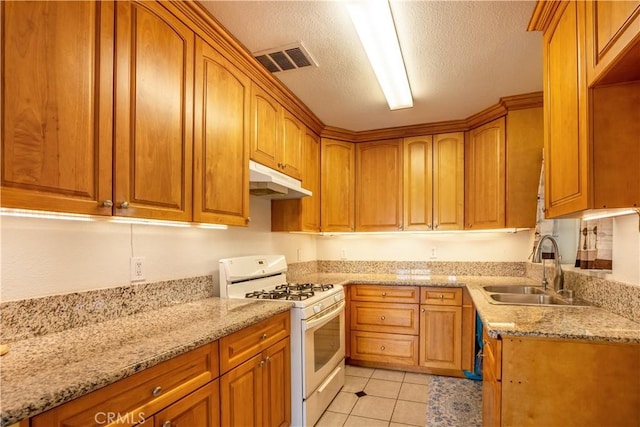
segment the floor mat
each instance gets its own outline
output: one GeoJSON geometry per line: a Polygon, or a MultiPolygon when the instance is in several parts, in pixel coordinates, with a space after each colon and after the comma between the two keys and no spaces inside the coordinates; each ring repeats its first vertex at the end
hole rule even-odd
{"type": "Polygon", "coordinates": [[[459,378],[454,378],[439,376],[432,376],[429,383],[427,418],[427,427],[482,427],[482,382],[459,378]]]}

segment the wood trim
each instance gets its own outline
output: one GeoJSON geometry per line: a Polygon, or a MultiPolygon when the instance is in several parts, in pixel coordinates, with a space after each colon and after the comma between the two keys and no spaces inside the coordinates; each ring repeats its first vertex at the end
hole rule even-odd
{"type": "Polygon", "coordinates": [[[524,109],[543,107],[543,92],[532,92],[534,93],[523,94],[510,96],[501,98],[500,103],[509,111],[524,109]]]}
{"type": "Polygon", "coordinates": [[[501,102],[477,113],[467,119],[470,129],[475,128],[490,122],[506,115],[507,111],[506,107],[501,102]]]}
{"type": "Polygon", "coordinates": [[[548,28],[552,20],[555,13],[561,2],[559,1],[543,1],[539,0],[536,4],[526,31],[546,31],[548,28]]]}

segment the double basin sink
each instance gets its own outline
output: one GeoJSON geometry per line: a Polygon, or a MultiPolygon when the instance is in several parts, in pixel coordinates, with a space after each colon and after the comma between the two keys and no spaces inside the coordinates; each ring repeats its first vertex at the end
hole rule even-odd
{"type": "Polygon", "coordinates": [[[520,285],[507,285],[503,286],[497,285],[488,285],[482,287],[483,291],[487,294],[490,303],[495,304],[523,305],[546,306],[566,306],[587,305],[584,301],[571,298],[565,298],[552,295],[540,288],[532,286],[520,285]]]}

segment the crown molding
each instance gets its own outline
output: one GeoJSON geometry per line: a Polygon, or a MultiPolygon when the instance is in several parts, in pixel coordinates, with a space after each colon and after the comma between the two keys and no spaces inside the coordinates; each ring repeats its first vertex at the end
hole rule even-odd
{"type": "Polygon", "coordinates": [[[561,2],[559,1],[543,1],[539,0],[536,4],[526,31],[545,31],[550,25],[553,17],[561,2]]]}

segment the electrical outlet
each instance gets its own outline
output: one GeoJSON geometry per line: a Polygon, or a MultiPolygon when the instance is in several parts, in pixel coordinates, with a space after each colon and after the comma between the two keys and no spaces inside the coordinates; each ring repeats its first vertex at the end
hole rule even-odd
{"type": "Polygon", "coordinates": [[[342,260],[346,260],[347,258],[346,251],[343,247],[340,251],[340,259],[342,260]]]}
{"type": "Polygon", "coordinates": [[[297,262],[300,262],[302,257],[301,253],[302,253],[301,249],[299,247],[297,250],[297,262]]]}
{"type": "Polygon", "coordinates": [[[144,265],[145,257],[131,257],[131,263],[130,278],[132,282],[145,281],[144,272],[144,265]]]}
{"type": "Polygon", "coordinates": [[[433,247],[432,246],[431,251],[430,259],[437,259],[437,251],[435,247],[433,247]]]}

